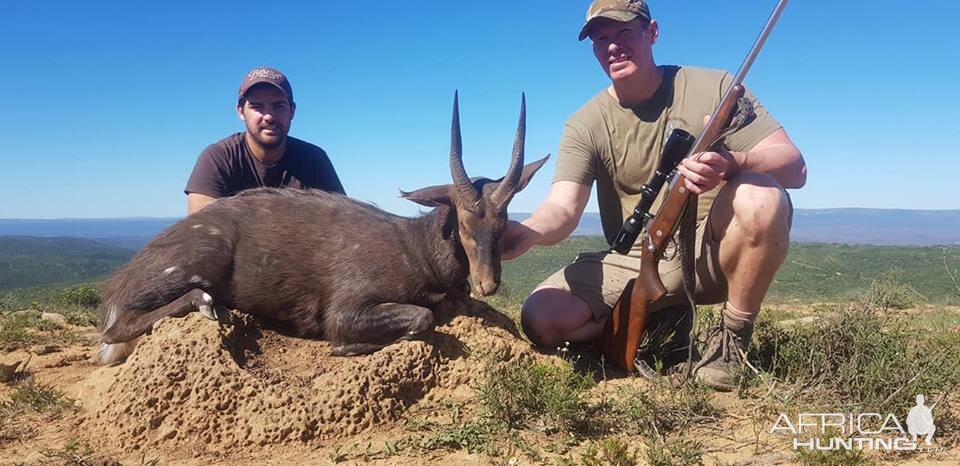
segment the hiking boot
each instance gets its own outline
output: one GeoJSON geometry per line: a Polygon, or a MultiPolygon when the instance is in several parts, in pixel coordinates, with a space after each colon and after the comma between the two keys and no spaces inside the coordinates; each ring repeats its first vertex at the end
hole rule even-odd
{"type": "Polygon", "coordinates": [[[703,358],[694,367],[695,379],[719,391],[730,391],[737,388],[745,364],[743,358],[746,352],[752,336],[754,325],[750,323],[743,324],[741,329],[732,328],[721,315],[721,322],[709,332],[706,347],[703,358]]]}

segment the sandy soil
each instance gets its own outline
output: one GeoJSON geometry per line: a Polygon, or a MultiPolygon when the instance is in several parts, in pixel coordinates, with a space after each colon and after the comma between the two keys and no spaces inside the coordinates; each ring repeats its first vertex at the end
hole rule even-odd
{"type": "MultiPolygon", "coordinates": [[[[90,331],[90,344],[7,352],[0,362],[30,359],[29,368],[38,382],[55,386],[77,401],[78,409],[52,416],[28,415],[17,424],[31,431],[23,440],[0,441],[0,464],[51,463],[46,454],[76,440],[90,445],[94,452],[91,464],[197,464],[329,464],[344,457],[348,463],[401,464],[494,464],[511,462],[510,456],[493,458],[457,451],[383,453],[381,447],[407,434],[403,424],[413,418],[444,418],[453,404],[475,405],[474,390],[483,372],[482,354],[493,354],[505,362],[519,357],[550,361],[557,357],[536,352],[519,335],[511,320],[482,304],[439,313],[436,335],[428,342],[401,342],[366,357],[331,358],[327,342],[292,337],[239,314],[224,316],[219,324],[196,315],[160,321],[151,335],[143,337],[131,358],[122,365],[104,368],[94,365],[90,358],[96,336],[90,331]]],[[[789,438],[768,433],[775,417],[755,401],[717,393],[712,400],[726,411],[720,421],[698,427],[687,434],[704,444],[704,464],[794,464],[789,438]]],[[[901,464],[960,464],[960,447],[953,446],[942,453],[880,458],[885,462],[901,464]]],[[[625,385],[647,383],[637,378],[613,378],[600,382],[594,390],[600,393],[625,385]]],[[[512,457],[514,464],[531,463],[519,450],[512,457]]],[[[0,399],[6,399],[13,388],[0,384],[0,399]]],[[[643,439],[633,438],[630,443],[641,445],[643,439]]]]}

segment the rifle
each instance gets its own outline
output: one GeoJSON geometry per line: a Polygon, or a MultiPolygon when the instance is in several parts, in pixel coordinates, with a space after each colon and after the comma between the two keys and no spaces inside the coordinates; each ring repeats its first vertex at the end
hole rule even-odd
{"type": "MultiPolygon", "coordinates": [[[[673,169],[666,196],[656,215],[651,218],[645,212],[640,212],[642,220],[639,220],[646,233],[641,241],[641,267],[637,278],[628,285],[614,307],[612,315],[606,322],[600,346],[607,359],[631,372],[637,370],[635,363],[636,353],[644,331],[649,304],[659,301],[667,292],[658,274],[658,263],[669,238],[674,234],[681,216],[690,201],[691,194],[685,187],[678,171],[673,169]]],[[[738,104],[745,92],[742,82],[776,23],[788,0],[779,0],[771,15],[728,89],[686,157],[709,150],[728,134],[738,104]]],[[[627,221],[624,230],[637,230],[636,211],[627,221]]],[[[629,238],[629,231],[627,235],[618,234],[620,251],[623,247],[624,238],[629,238]]],[[[638,207],[640,211],[646,201],[642,199],[638,207]]],[[[635,234],[629,244],[636,240],[635,234]]]]}

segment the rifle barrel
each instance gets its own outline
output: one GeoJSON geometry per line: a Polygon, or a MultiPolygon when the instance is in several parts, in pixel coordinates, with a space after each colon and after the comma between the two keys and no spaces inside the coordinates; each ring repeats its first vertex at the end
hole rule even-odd
{"type": "Polygon", "coordinates": [[[744,61],[735,77],[731,87],[742,83],[746,75],[749,71],[756,58],[776,24],[782,12],[786,6],[789,0],[780,0],[775,8],[744,61]]]}
{"type": "MultiPolygon", "coordinates": [[[[742,92],[741,86],[746,76],[777,22],[781,14],[789,0],[780,0],[777,4],[734,78],[731,84],[721,100],[721,107],[734,108],[734,104],[739,97],[732,94],[736,92],[742,92]]],[[[722,114],[718,111],[711,115],[695,145],[691,149],[689,156],[708,150],[707,145],[711,143],[716,136],[720,134],[729,122],[730,114],[722,114]]],[[[671,183],[678,179],[679,173],[672,178],[671,183]]]]}

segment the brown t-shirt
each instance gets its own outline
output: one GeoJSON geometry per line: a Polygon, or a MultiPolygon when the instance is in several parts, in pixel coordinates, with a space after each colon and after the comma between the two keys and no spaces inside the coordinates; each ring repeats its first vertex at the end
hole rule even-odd
{"type": "MultiPolygon", "coordinates": [[[[559,149],[554,181],[570,181],[590,186],[596,180],[598,200],[603,228],[608,241],[612,241],[626,217],[630,215],[640,198],[641,187],[650,180],[660,161],[663,144],[670,129],[680,128],[696,136],[703,132],[703,115],[712,114],[734,78],[728,72],[685,66],[660,66],[664,76],[661,86],[649,100],[634,108],[624,108],[604,89],[585,104],[567,120],[559,149]]],[[[781,126],[748,90],[746,96],[753,102],[757,116],[752,122],[724,139],[723,143],[730,151],[747,151],[781,126]]],[[[705,218],[719,188],[699,196],[698,220],[705,218]]],[[[656,212],[666,190],[664,188],[650,212],[656,212]]]]}
{"type": "Polygon", "coordinates": [[[287,136],[284,156],[275,165],[264,165],[251,152],[245,140],[244,133],[236,133],[208,146],[199,156],[185,189],[185,193],[198,193],[217,198],[231,196],[242,190],[261,187],[314,188],[344,194],[344,189],[327,154],[317,146],[292,137],[287,136]]]}

